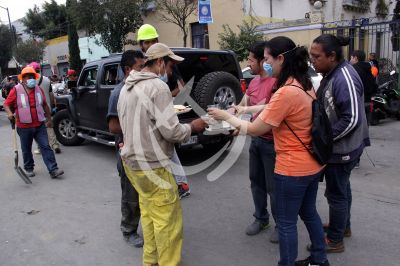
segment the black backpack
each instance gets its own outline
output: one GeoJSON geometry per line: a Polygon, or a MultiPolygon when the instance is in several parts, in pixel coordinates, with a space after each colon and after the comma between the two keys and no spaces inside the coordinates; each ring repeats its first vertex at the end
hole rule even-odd
{"type": "Polygon", "coordinates": [[[307,95],[313,99],[312,104],[312,122],[311,135],[312,139],[311,142],[312,146],[312,150],[309,149],[295,133],[285,121],[284,122],[294,135],[318,162],[320,165],[326,165],[332,154],[333,148],[333,137],[332,130],[329,119],[324,109],[322,104],[319,103],[317,99],[314,98],[300,87],[295,85],[289,85],[297,87],[307,94],[307,95]]]}

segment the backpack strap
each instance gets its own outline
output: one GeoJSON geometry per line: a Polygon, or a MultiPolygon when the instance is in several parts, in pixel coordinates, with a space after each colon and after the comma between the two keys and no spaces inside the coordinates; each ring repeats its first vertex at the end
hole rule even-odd
{"type": "MultiPolygon", "coordinates": [[[[293,134],[300,142],[308,152],[312,155],[313,155],[313,153],[304,143],[297,135],[288,124],[285,119],[284,122],[289,129],[293,134]]],[[[304,92],[310,97],[314,100],[317,100],[305,91],[304,90],[303,88],[297,85],[289,84],[291,85],[287,85],[287,86],[291,86],[296,87],[303,91],[304,92]]]]}
{"type": "Polygon", "coordinates": [[[313,155],[313,153],[304,143],[291,128],[286,121],[285,119],[284,122],[289,129],[293,134],[300,142],[308,152],[312,155],[313,155]]]}

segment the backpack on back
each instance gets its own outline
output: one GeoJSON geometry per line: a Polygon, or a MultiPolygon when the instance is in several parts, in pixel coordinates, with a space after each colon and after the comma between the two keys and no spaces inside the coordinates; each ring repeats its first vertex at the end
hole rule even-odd
{"type": "Polygon", "coordinates": [[[312,115],[311,142],[312,150],[310,150],[289,126],[286,121],[284,121],[287,126],[296,137],[302,144],[318,162],[320,165],[326,165],[332,154],[333,148],[333,137],[332,130],[329,119],[322,105],[313,97],[305,91],[299,86],[291,85],[297,87],[307,94],[308,96],[312,98],[312,115]]]}

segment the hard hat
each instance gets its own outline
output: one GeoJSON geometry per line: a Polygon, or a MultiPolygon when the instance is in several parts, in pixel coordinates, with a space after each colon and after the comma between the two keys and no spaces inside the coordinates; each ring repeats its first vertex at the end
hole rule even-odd
{"type": "Polygon", "coordinates": [[[137,33],[137,41],[141,41],[155,39],[159,37],[159,36],[156,29],[151,25],[149,24],[143,24],[139,29],[137,33]]]}
{"type": "Polygon", "coordinates": [[[371,68],[371,72],[374,77],[377,77],[379,73],[378,72],[378,68],[376,66],[372,66],[371,68]]]}
{"type": "Polygon", "coordinates": [[[34,68],[30,66],[25,66],[27,67],[23,68],[20,75],[18,75],[18,79],[21,80],[23,80],[24,75],[29,74],[34,74],[36,80],[40,78],[40,75],[37,73],[36,72],[34,68]]]}
{"type": "Polygon", "coordinates": [[[40,70],[41,68],[39,63],[35,62],[31,62],[28,66],[30,66],[36,70],[40,70]]]}
{"type": "Polygon", "coordinates": [[[75,70],[71,69],[69,69],[67,73],[67,77],[74,76],[78,75],[77,74],[75,70]]]}

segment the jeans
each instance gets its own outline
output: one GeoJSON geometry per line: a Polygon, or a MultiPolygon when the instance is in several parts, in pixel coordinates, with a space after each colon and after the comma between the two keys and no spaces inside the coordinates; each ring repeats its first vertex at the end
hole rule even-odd
{"type": "Polygon", "coordinates": [[[120,178],[122,195],[121,196],[121,222],[120,227],[122,232],[124,236],[128,236],[137,232],[138,227],[140,218],[139,197],[137,192],[129,180],[122,165],[122,160],[118,152],[118,166],[117,166],[120,178]]]}
{"type": "Polygon", "coordinates": [[[329,227],[327,234],[328,239],[335,243],[343,241],[344,233],[346,227],[350,227],[350,212],[352,201],[352,196],[350,182],[350,177],[352,169],[353,169],[358,161],[358,159],[345,164],[328,164],[325,168],[325,172],[326,188],[325,195],[328,201],[329,207],[329,227]]]}
{"type": "Polygon", "coordinates": [[[324,235],[322,223],[316,208],[316,199],[321,172],[314,175],[297,177],[291,176],[286,176],[275,174],[274,179],[275,183],[276,213],[278,225],[279,237],[280,259],[278,266],[293,266],[298,254],[297,216],[300,216],[307,228],[312,245],[311,257],[315,263],[323,263],[327,260],[325,249],[324,235]]]}
{"type": "Polygon", "coordinates": [[[32,145],[34,138],[39,146],[43,160],[47,168],[49,173],[50,173],[58,169],[54,153],[49,144],[48,139],[47,130],[44,122],[41,126],[32,128],[17,128],[17,132],[20,137],[21,146],[24,164],[24,169],[28,171],[33,171],[34,167],[34,162],[32,152],[32,145]]]}
{"type": "Polygon", "coordinates": [[[258,220],[264,223],[269,223],[269,215],[267,207],[268,203],[268,194],[270,198],[271,214],[276,222],[275,208],[274,187],[273,177],[274,175],[275,157],[274,142],[258,137],[253,137],[251,143],[249,151],[249,174],[251,185],[251,190],[255,208],[254,217],[258,220]]]}

